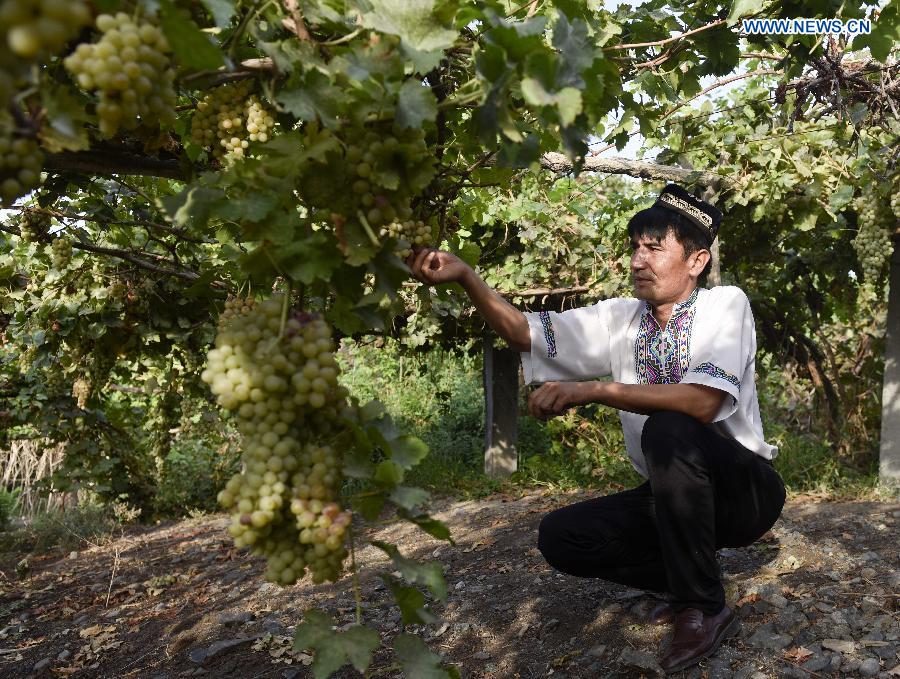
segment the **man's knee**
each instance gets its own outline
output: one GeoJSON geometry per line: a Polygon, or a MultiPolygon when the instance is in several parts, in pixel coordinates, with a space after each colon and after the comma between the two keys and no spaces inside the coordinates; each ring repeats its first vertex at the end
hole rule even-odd
{"type": "Polygon", "coordinates": [[[681,412],[664,410],[655,412],[649,415],[642,430],[641,439],[642,452],[649,465],[653,466],[657,463],[671,461],[673,456],[680,456],[693,454],[699,452],[696,446],[675,445],[676,443],[697,438],[701,432],[704,425],[698,419],[681,412]]]}
{"type": "Polygon", "coordinates": [[[559,571],[559,565],[563,559],[565,541],[564,537],[566,530],[561,510],[555,510],[543,516],[538,528],[538,548],[548,563],[559,571]]]}

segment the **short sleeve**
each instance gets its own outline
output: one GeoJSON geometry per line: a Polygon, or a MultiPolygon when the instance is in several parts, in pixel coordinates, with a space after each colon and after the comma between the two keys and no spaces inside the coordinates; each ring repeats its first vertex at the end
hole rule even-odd
{"type": "Polygon", "coordinates": [[[594,305],[559,312],[547,311],[525,313],[530,332],[531,352],[521,352],[521,360],[526,384],[551,381],[573,381],[603,377],[611,375],[609,312],[608,303],[613,300],[605,300],[594,305]]]}
{"type": "Polygon", "coordinates": [[[695,330],[691,339],[690,365],[681,382],[707,385],[726,392],[731,398],[726,397],[712,422],[717,422],[728,418],[737,410],[743,378],[746,370],[754,359],[755,351],[755,329],[749,301],[743,291],[733,285],[720,289],[724,292],[709,302],[714,306],[706,310],[704,321],[695,330]]]}

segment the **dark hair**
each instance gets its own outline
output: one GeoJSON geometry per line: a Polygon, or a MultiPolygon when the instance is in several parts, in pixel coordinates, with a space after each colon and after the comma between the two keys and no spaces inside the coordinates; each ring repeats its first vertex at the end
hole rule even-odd
{"type": "MultiPolygon", "coordinates": [[[[672,231],[676,240],[683,246],[685,260],[695,252],[704,249],[708,250],[711,246],[708,235],[703,233],[695,223],[683,215],[656,204],[650,207],[642,210],[633,215],[626,226],[630,240],[644,236],[660,241],[665,238],[668,232],[672,231]]],[[[705,286],[712,263],[711,258],[698,278],[698,285],[705,286]]]]}

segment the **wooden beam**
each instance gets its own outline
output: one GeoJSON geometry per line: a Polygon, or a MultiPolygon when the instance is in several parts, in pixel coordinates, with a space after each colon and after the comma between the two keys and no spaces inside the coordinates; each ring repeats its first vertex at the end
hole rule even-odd
{"type": "Polygon", "coordinates": [[[509,349],[495,349],[492,344],[492,336],[486,333],[483,340],[483,368],[485,403],[485,458],[484,467],[486,475],[497,478],[507,477],[517,470],[518,397],[520,353],[509,349]]]}

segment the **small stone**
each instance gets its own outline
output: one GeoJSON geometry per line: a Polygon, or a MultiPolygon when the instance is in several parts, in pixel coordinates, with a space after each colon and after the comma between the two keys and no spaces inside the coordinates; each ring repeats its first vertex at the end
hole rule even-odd
{"type": "Polygon", "coordinates": [[[834,651],[846,654],[851,654],[855,651],[856,645],[853,640],[826,639],[821,642],[823,648],[834,651]]]}
{"type": "Polygon", "coordinates": [[[606,645],[602,644],[599,644],[594,646],[587,651],[587,655],[594,657],[602,657],[606,650],[606,645]]]}
{"type": "Polygon", "coordinates": [[[479,651],[472,655],[471,657],[476,660],[483,661],[487,660],[491,658],[491,654],[486,651],[479,651]]]}
{"type": "Polygon", "coordinates": [[[859,555],[858,560],[862,563],[868,563],[874,561],[880,560],[880,555],[875,552],[869,551],[859,555]]]}
{"type": "Polygon", "coordinates": [[[231,625],[244,624],[252,620],[254,616],[250,611],[242,611],[240,612],[225,612],[219,615],[219,623],[225,625],[231,625]]]}
{"type": "Polygon", "coordinates": [[[33,667],[33,673],[40,673],[47,669],[51,665],[52,661],[52,657],[46,657],[36,663],[33,667]]]}
{"type": "Polygon", "coordinates": [[[823,654],[818,654],[809,659],[802,665],[803,669],[809,672],[818,672],[824,669],[830,664],[831,658],[823,654]]]}
{"type": "Polygon", "coordinates": [[[659,665],[655,656],[651,653],[626,647],[619,656],[618,661],[621,664],[627,665],[653,673],[658,676],[663,676],[664,672],[659,665]]]}
{"type": "Polygon", "coordinates": [[[747,641],[752,645],[770,651],[778,651],[790,645],[792,641],[792,636],[785,634],[775,633],[770,624],[760,626],[747,641]]]}
{"type": "Polygon", "coordinates": [[[67,649],[63,649],[57,657],[57,661],[64,662],[68,660],[72,656],[72,652],[67,649]]]}
{"type": "Polygon", "coordinates": [[[777,608],[782,609],[786,608],[788,604],[788,600],[780,594],[774,594],[767,597],[767,601],[777,608]]]}
{"type": "Polygon", "coordinates": [[[875,676],[880,671],[880,663],[878,659],[874,658],[869,658],[862,662],[858,669],[860,676],[867,677],[875,676]]]}
{"type": "Polygon", "coordinates": [[[861,569],[860,574],[863,578],[870,579],[876,576],[877,572],[876,570],[870,567],[868,567],[861,569]]]}

